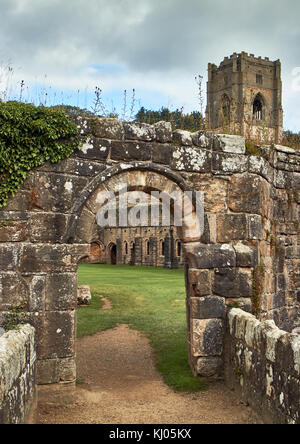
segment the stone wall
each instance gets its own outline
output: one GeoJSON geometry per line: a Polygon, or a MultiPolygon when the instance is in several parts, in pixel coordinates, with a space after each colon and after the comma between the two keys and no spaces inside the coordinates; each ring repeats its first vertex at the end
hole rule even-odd
{"type": "Polygon", "coordinates": [[[228,315],[226,330],[225,353],[225,375],[227,384],[232,388],[237,390],[240,394],[259,414],[265,423],[290,424],[300,424],[300,334],[290,334],[277,328],[272,320],[261,322],[253,316],[239,309],[232,309],[228,315]]]}
{"type": "MultiPolygon", "coordinates": [[[[192,134],[182,130],[172,131],[170,123],[162,122],[155,125],[124,123],[115,119],[95,118],[77,118],[78,131],[87,139],[82,149],[77,151],[69,158],[57,164],[48,163],[33,171],[18,193],[0,211],[0,318],[21,305],[24,311],[23,317],[37,329],[38,383],[73,382],[76,377],[75,353],[78,262],[89,255],[97,212],[101,206],[99,195],[105,190],[114,193],[125,183],[129,192],[138,190],[149,193],[153,190],[167,193],[190,191],[194,197],[197,190],[204,193],[205,222],[202,234],[198,223],[192,232],[185,222],[178,232],[183,248],[186,265],[186,283],[189,357],[193,373],[201,375],[219,375],[223,370],[225,321],[227,308],[233,305],[256,313],[260,319],[273,319],[280,328],[291,329],[299,325],[300,298],[299,293],[299,223],[300,153],[284,147],[274,146],[260,147],[256,156],[247,153],[244,138],[239,136],[219,135],[201,131],[192,134]]],[[[140,238],[136,246],[136,255],[141,251],[142,246],[140,238]]]]}
{"type": "Polygon", "coordinates": [[[11,330],[0,337],[0,424],[20,424],[30,422],[34,414],[36,398],[36,361],[35,338],[35,332],[33,327],[29,325],[23,325],[15,330],[11,330]]]}

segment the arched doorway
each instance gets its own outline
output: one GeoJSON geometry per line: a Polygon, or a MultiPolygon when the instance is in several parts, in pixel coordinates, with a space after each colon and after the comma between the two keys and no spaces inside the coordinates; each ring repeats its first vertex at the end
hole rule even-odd
{"type": "Polygon", "coordinates": [[[110,244],[109,247],[109,263],[112,265],[116,265],[117,263],[117,248],[116,244],[110,244]]]}

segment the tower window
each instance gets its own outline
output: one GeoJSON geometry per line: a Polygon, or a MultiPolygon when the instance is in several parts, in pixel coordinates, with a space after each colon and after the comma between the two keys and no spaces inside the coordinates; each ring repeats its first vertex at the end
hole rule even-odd
{"type": "Polygon", "coordinates": [[[261,85],[263,82],[263,76],[260,74],[256,74],[256,83],[261,85]]]}
{"type": "Polygon", "coordinates": [[[262,120],[263,118],[263,106],[262,97],[261,99],[260,95],[257,95],[253,103],[253,115],[256,120],[262,120]]]}
{"type": "Polygon", "coordinates": [[[222,109],[223,119],[225,123],[229,123],[230,121],[230,100],[229,98],[225,93],[222,98],[222,109]]]}

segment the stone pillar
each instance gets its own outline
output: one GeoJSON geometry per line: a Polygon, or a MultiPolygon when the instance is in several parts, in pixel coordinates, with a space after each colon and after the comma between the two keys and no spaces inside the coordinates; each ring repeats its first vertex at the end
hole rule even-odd
{"type": "Polygon", "coordinates": [[[123,259],[122,244],[122,240],[121,238],[117,238],[116,241],[116,264],[118,265],[122,265],[123,263],[123,259]]]}
{"type": "Polygon", "coordinates": [[[157,266],[157,241],[156,237],[151,237],[149,238],[150,248],[150,261],[149,265],[155,267],[157,266]]]}
{"type": "Polygon", "coordinates": [[[166,235],[165,239],[164,240],[164,268],[172,268],[172,240],[170,236],[171,235],[166,235]]]}
{"type": "Polygon", "coordinates": [[[142,238],[140,237],[136,237],[135,240],[135,265],[141,266],[142,264],[142,257],[143,251],[142,242],[142,238]]]}

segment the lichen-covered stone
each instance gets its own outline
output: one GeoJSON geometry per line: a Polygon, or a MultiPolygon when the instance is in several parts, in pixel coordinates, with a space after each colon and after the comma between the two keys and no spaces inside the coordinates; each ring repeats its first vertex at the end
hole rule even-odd
{"type": "Polygon", "coordinates": [[[94,118],[90,125],[94,136],[103,139],[107,139],[122,140],[125,134],[124,129],[122,123],[118,119],[112,118],[94,118]]]}
{"type": "Polygon", "coordinates": [[[125,134],[125,138],[128,139],[139,140],[148,142],[152,141],[156,139],[156,134],[155,127],[145,123],[124,123],[125,134]]]}
{"type": "Polygon", "coordinates": [[[192,317],[196,319],[219,318],[224,318],[226,313],[226,307],[225,298],[220,297],[216,296],[206,296],[204,297],[194,297],[190,299],[191,313],[192,317]]]}
{"type": "Polygon", "coordinates": [[[194,357],[200,357],[221,356],[223,351],[223,340],[224,328],[223,321],[219,319],[194,319],[192,322],[193,327],[192,330],[193,334],[192,347],[194,357]]]}
{"type": "Polygon", "coordinates": [[[35,332],[33,327],[29,325],[21,325],[18,329],[10,331],[0,337],[0,424],[20,424],[25,423],[29,416],[33,407],[35,406],[36,392],[36,360],[35,337],[35,332]]]}
{"type": "Polygon", "coordinates": [[[159,142],[164,143],[171,142],[173,137],[172,130],[172,126],[170,122],[161,121],[154,124],[154,125],[156,132],[156,140],[159,142]]]}
{"type": "Polygon", "coordinates": [[[230,245],[226,244],[218,245],[204,245],[200,243],[189,243],[184,245],[184,247],[187,260],[189,261],[192,268],[205,269],[219,268],[230,267],[235,267],[236,263],[236,258],[234,249],[230,245]]]}
{"type": "Polygon", "coordinates": [[[213,137],[213,149],[229,153],[244,154],[245,154],[246,150],[245,143],[245,138],[241,136],[232,135],[224,134],[218,134],[213,137]]]}
{"type": "Polygon", "coordinates": [[[173,141],[177,144],[183,146],[190,146],[193,144],[192,140],[192,136],[190,132],[188,131],[178,129],[173,132],[173,141]]]}

